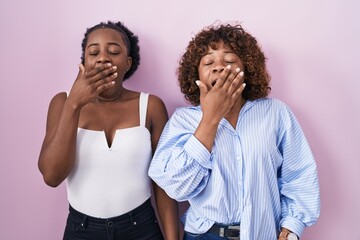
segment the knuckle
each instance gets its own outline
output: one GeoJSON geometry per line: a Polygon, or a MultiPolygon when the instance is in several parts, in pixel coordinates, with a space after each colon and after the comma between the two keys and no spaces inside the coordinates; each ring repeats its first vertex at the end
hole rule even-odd
{"type": "Polygon", "coordinates": [[[101,78],[105,77],[106,75],[107,74],[103,71],[102,71],[100,72],[99,73],[101,78]]]}

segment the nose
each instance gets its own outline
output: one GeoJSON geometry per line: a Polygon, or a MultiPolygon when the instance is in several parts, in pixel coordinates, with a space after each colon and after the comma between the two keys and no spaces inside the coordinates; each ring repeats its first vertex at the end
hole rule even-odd
{"type": "Polygon", "coordinates": [[[217,64],[213,67],[212,72],[213,73],[220,73],[225,69],[225,65],[220,63],[218,64],[217,64]]]}
{"type": "Polygon", "coordinates": [[[98,64],[102,64],[109,63],[111,60],[108,55],[108,54],[104,52],[100,52],[102,53],[99,53],[96,63],[98,64]]]}

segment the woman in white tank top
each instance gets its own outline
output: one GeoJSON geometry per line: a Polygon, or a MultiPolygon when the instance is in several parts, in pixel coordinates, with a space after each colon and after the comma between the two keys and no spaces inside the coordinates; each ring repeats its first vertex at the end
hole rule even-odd
{"type": "Polygon", "coordinates": [[[168,118],[165,106],[161,99],[153,95],[131,91],[123,87],[123,81],[127,80],[136,70],[140,62],[138,38],[120,22],[106,22],[88,29],[82,43],[82,57],[78,75],[69,94],[62,92],[54,96],[49,107],[46,132],[38,163],[45,182],[50,186],[56,187],[66,179],[69,207],[69,213],[63,239],[92,239],[96,240],[139,239],[163,239],[150,200],[152,185],[154,191],[155,199],[165,238],[170,239],[178,239],[177,203],[166,195],[167,194],[149,179],[147,171],[162,130],[168,118]]]}

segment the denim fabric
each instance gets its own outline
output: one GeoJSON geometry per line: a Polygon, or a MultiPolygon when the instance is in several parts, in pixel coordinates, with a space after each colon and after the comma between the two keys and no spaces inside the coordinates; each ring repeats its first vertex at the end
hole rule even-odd
{"type": "Polygon", "coordinates": [[[225,237],[220,237],[220,236],[213,233],[195,234],[187,232],[186,233],[185,231],[183,240],[225,240],[229,239],[225,237]]]}
{"type": "Polygon", "coordinates": [[[106,219],[94,218],[81,213],[77,211],[70,206],[70,211],[68,217],[63,240],[163,240],[163,237],[153,209],[149,199],[145,203],[133,210],[127,213],[117,217],[106,219]]]}

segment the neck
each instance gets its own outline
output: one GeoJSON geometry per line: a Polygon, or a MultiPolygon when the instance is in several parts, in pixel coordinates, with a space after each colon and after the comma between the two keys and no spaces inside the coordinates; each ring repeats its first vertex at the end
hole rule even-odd
{"type": "Polygon", "coordinates": [[[117,91],[110,94],[105,94],[107,93],[100,95],[98,95],[97,100],[97,102],[112,102],[117,101],[119,100],[121,95],[124,93],[124,89],[118,89],[117,91]]]}
{"type": "Polygon", "coordinates": [[[234,104],[227,115],[234,115],[235,113],[236,117],[239,113],[241,109],[244,105],[246,101],[241,95],[235,102],[234,104]]]}
{"type": "Polygon", "coordinates": [[[243,97],[239,97],[237,101],[235,102],[233,106],[225,117],[227,120],[233,127],[235,130],[237,122],[241,108],[243,107],[246,101],[243,97]]]}

